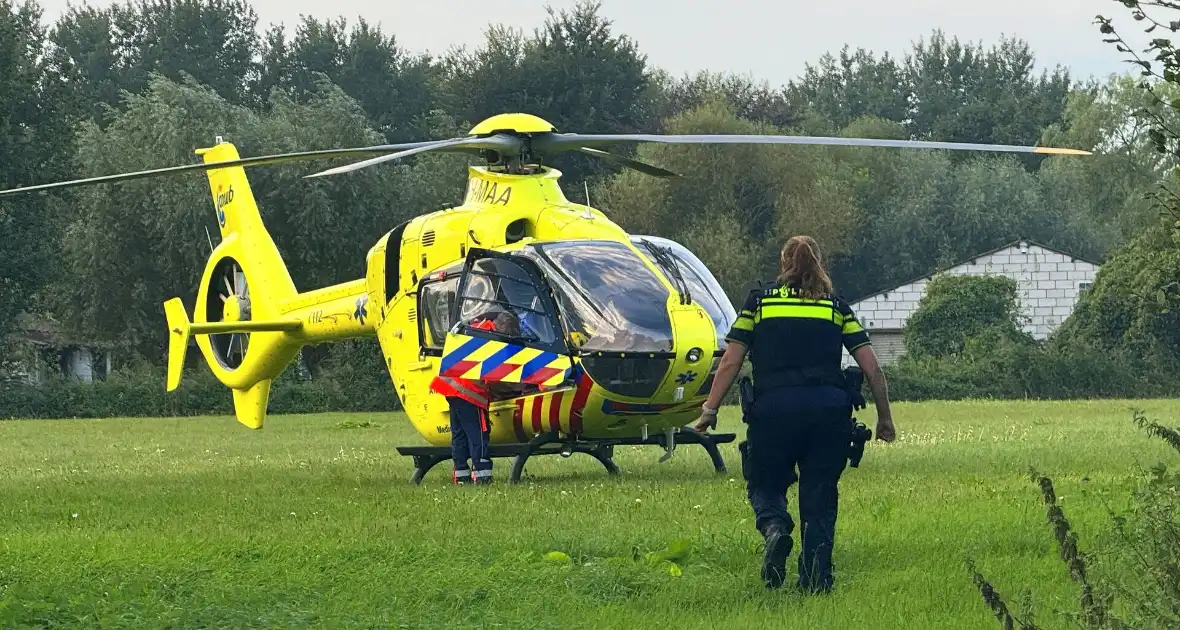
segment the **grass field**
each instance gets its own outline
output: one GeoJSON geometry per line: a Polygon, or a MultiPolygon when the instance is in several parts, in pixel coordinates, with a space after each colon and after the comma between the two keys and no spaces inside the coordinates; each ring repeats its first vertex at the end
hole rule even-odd
{"type": "MultiPolygon", "coordinates": [[[[448,484],[449,465],[438,466],[418,488],[407,484],[412,462],[397,455],[393,446],[421,442],[398,414],[272,417],[261,432],[250,432],[229,418],[0,421],[0,628],[496,628],[998,628],[964,569],[968,556],[1013,604],[1030,589],[1042,628],[1064,627],[1051,616],[1054,608],[1076,609],[1077,591],[1060,559],[1036,488],[1026,476],[1030,465],[1053,478],[1065,509],[1087,550],[1109,531],[1103,500],[1119,506],[1138,469],[1170,457],[1167,446],[1143,435],[1131,423],[1132,406],[1174,426],[1180,401],[900,404],[894,410],[900,441],[868,447],[862,466],[845,474],[835,553],[837,592],[809,599],[788,592],[766,593],[758,580],[760,543],[743,493],[735,444],[723,449],[731,474],[714,475],[700,447],[681,447],[672,461],[658,465],[659,448],[616,448],[623,475],[613,479],[589,456],[535,458],[529,464],[525,484],[458,489],[448,484]],[[646,553],[684,544],[693,547],[676,565],[645,561],[646,553]],[[555,549],[573,557],[568,565],[544,559],[555,549]]],[[[725,411],[721,429],[743,432],[734,411],[725,411]]],[[[496,460],[502,482],[510,460],[496,460]]]]}

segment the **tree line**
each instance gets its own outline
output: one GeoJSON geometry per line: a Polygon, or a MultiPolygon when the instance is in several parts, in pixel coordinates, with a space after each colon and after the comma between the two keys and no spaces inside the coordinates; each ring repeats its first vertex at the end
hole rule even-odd
{"type": "MultiPolygon", "coordinates": [[[[773,277],[780,243],[792,233],[809,233],[820,241],[839,293],[852,301],[1024,236],[1102,262],[1161,226],[1158,206],[1149,197],[1173,165],[1172,153],[1158,151],[1147,111],[1168,119],[1173,84],[1154,80],[1155,101],[1135,75],[1079,80],[1064,66],[1038,70],[1029,44],[1012,38],[986,48],[934,30],[899,58],[851,46],[818,55],[802,75],[782,87],[710,71],[677,77],[649,63],[639,43],[617,30],[594,2],[555,12],[531,35],[490,24],[483,45],[435,54],[405,50],[394,32],[358,20],[303,18],[293,26],[261,26],[248,0],[136,0],[103,8],[76,6],[49,23],[34,0],[0,0],[0,186],[5,188],[193,162],[193,150],[223,135],[247,155],[460,136],[486,116],[508,111],[530,112],[573,132],[773,133],[1054,145],[1100,151],[1087,158],[840,147],[641,146],[638,157],[686,176],[672,183],[575,156],[557,158],[567,197],[590,201],[630,231],[670,237],[690,247],[713,269],[735,305],[755,279],[773,277]]],[[[122,362],[160,363],[167,348],[161,302],[178,294],[191,304],[216,226],[203,176],[181,176],[0,199],[0,337],[11,331],[20,312],[53,320],[74,337],[113,348],[122,362]]],[[[465,176],[463,157],[429,154],[339,178],[303,180],[307,165],[261,167],[248,173],[265,219],[300,290],[360,277],[364,253],[380,235],[411,216],[459,203],[465,176]]],[[[305,357],[313,373],[331,363],[331,352],[313,348],[305,357]]],[[[1101,316],[1087,330],[1106,335],[1101,316]]]]}

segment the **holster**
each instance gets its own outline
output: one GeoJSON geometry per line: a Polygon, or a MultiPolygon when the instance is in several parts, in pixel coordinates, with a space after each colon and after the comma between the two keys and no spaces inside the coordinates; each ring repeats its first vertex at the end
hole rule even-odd
{"type": "Polygon", "coordinates": [[[867,403],[862,393],[863,379],[863,372],[858,366],[850,366],[843,369],[843,373],[845,382],[845,389],[850,398],[853,410],[862,409],[866,409],[867,403]]]}
{"type": "MultiPolygon", "coordinates": [[[[752,419],[752,410],[754,402],[754,393],[752,379],[748,376],[743,376],[738,382],[739,394],[739,402],[742,414],[743,423],[749,424],[752,419]]],[[[750,446],[748,440],[743,440],[737,445],[740,455],[742,475],[743,479],[748,481],[752,470],[750,458],[750,446]]]]}
{"type": "Polygon", "coordinates": [[[850,467],[857,468],[862,458],[865,444],[872,436],[872,432],[863,423],[857,422],[853,414],[857,410],[866,408],[867,403],[862,394],[863,372],[859,367],[849,366],[843,370],[846,383],[845,387],[850,399],[848,422],[851,426],[851,438],[849,446],[848,458],[850,467]]]}
{"type": "Polygon", "coordinates": [[[750,460],[749,443],[747,440],[743,440],[738,444],[738,448],[740,455],[741,470],[743,480],[749,481],[752,469],[750,460]]]}
{"type": "Polygon", "coordinates": [[[743,376],[739,381],[739,401],[741,409],[743,423],[750,424],[752,417],[752,411],[755,401],[755,397],[753,383],[749,376],[743,376]]]}
{"type": "Polygon", "coordinates": [[[856,422],[852,418],[852,433],[848,456],[849,460],[849,466],[853,468],[858,468],[863,455],[865,443],[871,439],[873,432],[862,423],[856,422]]]}

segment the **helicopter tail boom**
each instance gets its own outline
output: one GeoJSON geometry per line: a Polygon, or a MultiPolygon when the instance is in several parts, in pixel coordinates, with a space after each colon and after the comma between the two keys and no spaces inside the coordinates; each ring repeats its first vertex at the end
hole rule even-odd
{"type": "MultiPolygon", "coordinates": [[[[260,429],[265,417],[271,382],[291,363],[307,340],[303,338],[310,323],[289,310],[288,304],[300,297],[280,254],[263,221],[242,165],[206,169],[221,240],[210,254],[198,290],[191,322],[179,297],[164,302],[169,334],[167,388],[170,392],[179,386],[190,339],[194,340],[211,371],[220,382],[232,391],[237,420],[249,428],[260,429]]],[[[196,150],[206,164],[239,160],[235,145],[219,140],[214,146],[196,150]]]]}
{"type": "MultiPolygon", "coordinates": [[[[223,238],[210,254],[199,289],[191,323],[179,297],[164,303],[170,333],[167,387],[170,392],[178,387],[190,338],[194,339],[213,374],[232,392],[237,420],[249,428],[261,429],[265,418],[271,383],[290,365],[304,345],[371,335],[375,326],[368,308],[367,280],[361,279],[300,293],[295,287],[284,262],[264,224],[243,167],[235,165],[206,170],[216,217],[223,238]]],[[[219,140],[215,146],[197,150],[207,164],[239,160],[235,146],[219,140]]]]}

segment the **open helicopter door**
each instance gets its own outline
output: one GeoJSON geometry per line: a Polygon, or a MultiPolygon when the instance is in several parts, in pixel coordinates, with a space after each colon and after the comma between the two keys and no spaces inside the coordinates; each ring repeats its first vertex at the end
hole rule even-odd
{"type": "Polygon", "coordinates": [[[455,323],[447,333],[439,369],[442,376],[480,380],[490,383],[519,384],[519,396],[541,387],[551,388],[562,384],[571,377],[573,364],[554,300],[536,263],[523,256],[473,247],[468,253],[459,282],[450,320],[455,323]]]}

